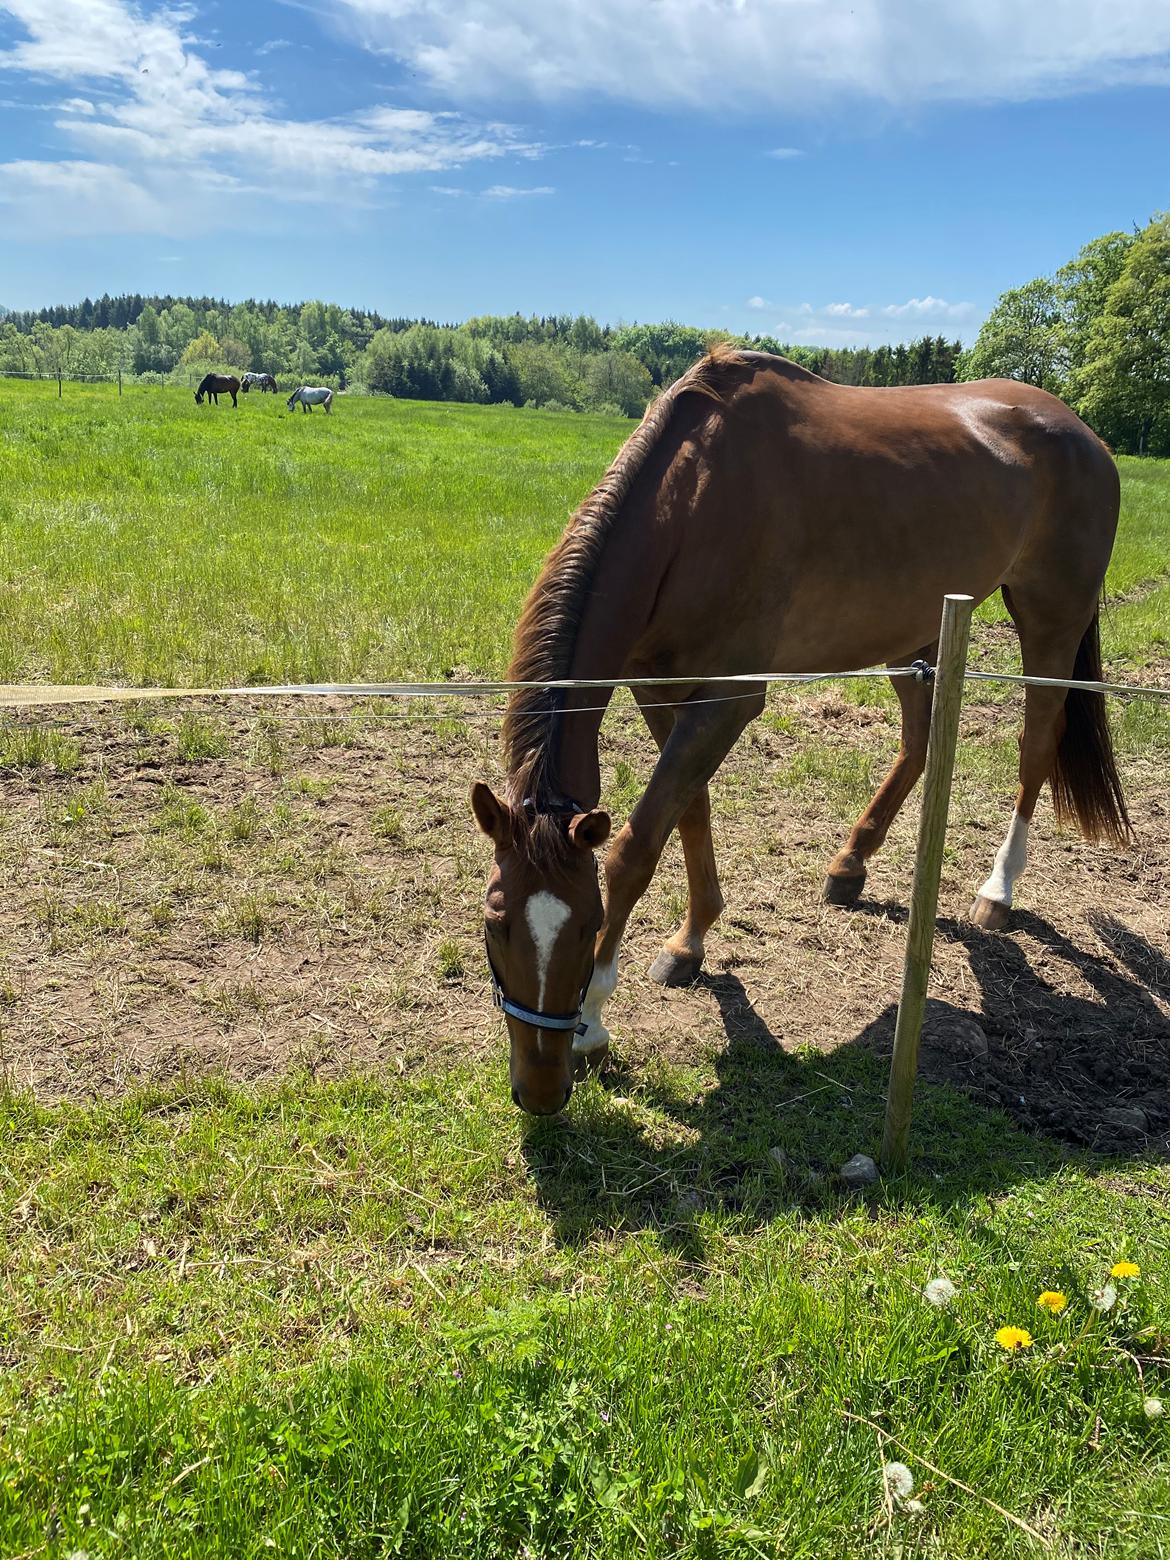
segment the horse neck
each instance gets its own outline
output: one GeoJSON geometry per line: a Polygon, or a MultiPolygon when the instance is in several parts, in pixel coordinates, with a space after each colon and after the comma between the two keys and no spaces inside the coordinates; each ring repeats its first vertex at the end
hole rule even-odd
{"type": "MultiPolygon", "coordinates": [[[[633,653],[649,624],[664,568],[650,520],[651,506],[643,505],[636,511],[620,515],[613,523],[586,589],[586,596],[570,656],[563,669],[549,676],[576,680],[615,679],[627,674],[633,653]]],[[[559,713],[549,726],[550,770],[560,796],[588,809],[597,805],[600,795],[599,731],[614,690],[603,688],[569,689],[560,696],[559,713]]]]}

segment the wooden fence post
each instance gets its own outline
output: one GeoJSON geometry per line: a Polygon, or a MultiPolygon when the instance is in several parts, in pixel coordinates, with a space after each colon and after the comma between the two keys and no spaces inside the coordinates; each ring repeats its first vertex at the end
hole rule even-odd
{"type": "Polygon", "coordinates": [[[880,1162],[885,1170],[901,1170],[906,1164],[913,1095],[934,938],[942,857],[944,847],[973,602],[971,596],[957,594],[945,596],[939,644],[901,997],[898,1009],[880,1162]]]}

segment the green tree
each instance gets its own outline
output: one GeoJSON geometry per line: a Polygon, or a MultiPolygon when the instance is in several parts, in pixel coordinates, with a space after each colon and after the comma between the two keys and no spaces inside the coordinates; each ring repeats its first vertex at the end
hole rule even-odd
{"type": "Polygon", "coordinates": [[[1074,379],[1084,362],[1090,336],[1096,321],[1104,312],[1109,291],[1121,276],[1128,255],[1134,243],[1134,235],[1116,231],[1094,239],[1083,247],[1075,258],[1057,271],[1055,277],[1057,297],[1062,317],[1064,342],[1069,376],[1074,379]]]}
{"type": "Polygon", "coordinates": [[[1053,280],[1039,277],[1022,287],[1004,292],[981,328],[973,348],[962,356],[959,367],[960,378],[967,380],[995,377],[1011,378],[1053,390],[1061,389],[1066,361],[1059,296],[1053,280]]]}
{"type": "Polygon", "coordinates": [[[1108,290],[1103,311],[1094,322],[1085,348],[1085,361],[1077,377],[1078,401],[1085,416],[1111,441],[1147,454],[1152,442],[1163,448],[1170,437],[1170,213],[1155,218],[1130,244],[1120,275],[1108,290]]]}
{"type": "Polygon", "coordinates": [[[220,343],[208,330],[203,330],[190,341],[182,353],[181,362],[185,365],[220,362],[224,359],[220,343]]]}
{"type": "Polygon", "coordinates": [[[585,366],[585,397],[588,404],[595,407],[616,406],[628,417],[638,417],[643,413],[654,387],[650,373],[638,358],[627,352],[612,351],[596,353],[587,358],[585,366]]]}

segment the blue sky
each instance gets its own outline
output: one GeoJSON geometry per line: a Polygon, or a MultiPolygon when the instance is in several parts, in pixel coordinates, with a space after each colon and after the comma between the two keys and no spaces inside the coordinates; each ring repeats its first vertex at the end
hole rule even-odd
{"type": "Polygon", "coordinates": [[[327,300],[449,321],[484,312],[587,312],[610,322],[669,318],[834,345],[905,339],[926,331],[971,338],[999,291],[1057,267],[1095,234],[1140,223],[1170,204],[1170,6],[1167,0],[796,0],[198,0],[175,6],[125,0],[0,0],[0,302],[17,309],[123,290],[327,300]]]}

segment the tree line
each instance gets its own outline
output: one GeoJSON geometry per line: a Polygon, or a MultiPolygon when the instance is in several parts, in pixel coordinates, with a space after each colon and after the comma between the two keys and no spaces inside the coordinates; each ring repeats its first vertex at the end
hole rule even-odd
{"type": "Polygon", "coordinates": [[[340,388],[416,399],[503,403],[640,415],[656,389],[673,381],[717,340],[785,355],[827,378],[850,385],[891,385],[954,381],[962,344],[939,337],[879,348],[835,349],[786,344],[766,335],[735,336],[674,323],[612,327],[585,316],[477,316],[457,325],[380,315],[316,301],[289,306],[250,300],[235,305],[213,298],[105,296],[78,304],[4,315],[0,322],[0,371],[69,376],[126,374],[147,382],[194,383],[210,369],[267,371],[297,382],[325,382],[340,388]]]}
{"type": "Polygon", "coordinates": [[[1135,233],[1111,232],[1093,240],[1050,277],[1040,277],[1001,295],[970,350],[962,354],[958,366],[959,378],[1009,377],[1049,389],[1067,401],[1113,448],[1126,453],[1170,455],[1170,214],[1161,214],[1135,233]]]}

